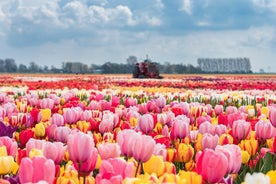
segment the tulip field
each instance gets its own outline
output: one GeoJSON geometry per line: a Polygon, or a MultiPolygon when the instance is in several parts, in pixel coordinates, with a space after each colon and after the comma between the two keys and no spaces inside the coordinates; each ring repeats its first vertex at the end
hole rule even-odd
{"type": "Polygon", "coordinates": [[[215,183],[236,184],[240,183],[249,184],[259,183],[266,184],[276,184],[276,75],[164,75],[164,79],[132,79],[132,75],[102,75],[32,74],[1,74],[0,81],[0,183],[7,184],[25,183],[76,184],[157,184],[169,183],[190,184],[208,184],[215,183]]]}

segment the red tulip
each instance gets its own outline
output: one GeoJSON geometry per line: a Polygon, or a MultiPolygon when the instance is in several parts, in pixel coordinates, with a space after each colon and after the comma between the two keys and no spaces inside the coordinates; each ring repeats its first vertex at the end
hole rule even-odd
{"type": "Polygon", "coordinates": [[[50,159],[46,159],[45,157],[37,156],[39,157],[34,157],[31,159],[27,157],[23,158],[21,161],[21,163],[19,169],[19,174],[18,172],[20,183],[36,183],[40,181],[45,181],[49,183],[53,183],[55,178],[55,166],[54,162],[50,159]]]}
{"type": "Polygon", "coordinates": [[[24,148],[26,144],[29,140],[30,139],[34,137],[34,133],[32,129],[24,129],[26,130],[22,130],[19,134],[19,137],[20,147],[24,148]]]}

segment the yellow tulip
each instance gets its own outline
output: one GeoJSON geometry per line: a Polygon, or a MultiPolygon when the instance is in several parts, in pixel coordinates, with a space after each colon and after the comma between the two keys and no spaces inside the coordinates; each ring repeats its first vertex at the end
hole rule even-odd
{"type": "Polygon", "coordinates": [[[270,180],[270,184],[276,184],[276,170],[271,170],[267,172],[266,175],[269,176],[270,180]]]}
{"type": "Polygon", "coordinates": [[[173,148],[167,148],[167,161],[172,162],[174,161],[176,153],[176,150],[173,148]]]}
{"type": "Polygon", "coordinates": [[[14,163],[14,158],[11,156],[1,156],[0,159],[0,175],[4,175],[9,174],[12,170],[14,163]]]}
{"type": "Polygon", "coordinates": [[[247,164],[250,158],[250,153],[249,155],[248,151],[244,150],[241,150],[242,156],[242,162],[243,164],[247,164]]]}
{"type": "Polygon", "coordinates": [[[150,159],[146,162],[143,164],[144,168],[144,172],[148,173],[149,174],[155,173],[158,177],[162,175],[164,173],[165,165],[163,159],[163,157],[161,156],[152,155],[150,159]]]}
{"type": "Polygon", "coordinates": [[[38,137],[43,137],[45,134],[45,128],[42,122],[41,122],[37,124],[36,123],[34,130],[35,135],[38,137]]]}
{"type": "Polygon", "coordinates": [[[164,162],[165,168],[164,169],[164,173],[170,173],[175,174],[176,173],[176,169],[175,165],[171,162],[166,161],[164,162]]]}
{"type": "Polygon", "coordinates": [[[6,146],[0,146],[0,156],[8,156],[7,151],[7,150],[6,146]]]}
{"type": "Polygon", "coordinates": [[[256,153],[258,149],[258,141],[254,139],[251,139],[247,140],[242,140],[239,145],[242,150],[246,150],[250,155],[250,156],[254,156],[256,153]]]}
{"type": "Polygon", "coordinates": [[[269,117],[269,108],[267,107],[262,107],[261,110],[261,114],[266,115],[264,116],[269,117]]]}
{"type": "Polygon", "coordinates": [[[186,180],[186,184],[201,184],[202,182],[202,176],[198,174],[195,172],[190,172],[182,171],[182,169],[179,173],[179,175],[181,179],[185,179],[186,180]]]}
{"type": "Polygon", "coordinates": [[[192,171],[195,167],[195,163],[193,159],[192,158],[189,162],[185,163],[185,167],[186,171],[192,171]]]}
{"type": "Polygon", "coordinates": [[[158,122],[159,123],[156,123],[154,130],[156,132],[159,134],[162,134],[162,130],[163,126],[162,124],[158,122]]]}
{"type": "Polygon", "coordinates": [[[87,133],[88,130],[90,126],[90,123],[89,123],[85,121],[78,121],[77,124],[77,128],[81,131],[85,133],[87,133]]]}
{"type": "Polygon", "coordinates": [[[41,109],[40,111],[41,115],[41,120],[42,122],[49,121],[49,120],[51,117],[51,109],[47,109],[49,108],[45,109],[41,109]]]}
{"type": "Polygon", "coordinates": [[[184,163],[188,162],[193,158],[194,154],[194,148],[189,144],[180,143],[177,149],[177,154],[176,161],[179,162],[184,162],[184,163]]]}
{"type": "Polygon", "coordinates": [[[166,173],[164,175],[159,178],[159,183],[180,183],[180,177],[178,175],[166,173]]]}

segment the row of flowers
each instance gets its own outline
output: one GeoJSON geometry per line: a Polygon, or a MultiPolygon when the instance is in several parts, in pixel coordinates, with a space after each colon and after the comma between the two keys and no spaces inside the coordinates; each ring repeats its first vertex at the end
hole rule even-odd
{"type": "Polygon", "coordinates": [[[276,141],[274,141],[276,134],[276,109],[273,90],[249,90],[245,91],[217,90],[206,89],[202,90],[180,90],[167,88],[111,87],[111,89],[95,90],[63,89],[53,88],[34,90],[23,87],[2,87],[0,95],[0,173],[2,183],[243,183],[276,183],[275,166],[276,141]]]}

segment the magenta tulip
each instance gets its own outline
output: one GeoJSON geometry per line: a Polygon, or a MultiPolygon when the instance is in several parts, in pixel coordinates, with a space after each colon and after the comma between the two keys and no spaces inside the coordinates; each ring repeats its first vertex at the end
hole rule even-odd
{"type": "Polygon", "coordinates": [[[18,172],[20,183],[36,183],[42,181],[44,181],[48,183],[53,183],[55,178],[55,165],[52,159],[47,159],[44,157],[38,156],[40,157],[34,157],[30,159],[31,158],[26,157],[22,159],[20,165],[19,170],[19,174],[18,172]]]}
{"type": "Polygon", "coordinates": [[[200,155],[196,163],[196,169],[198,173],[199,174],[200,174],[205,181],[209,183],[214,183],[221,182],[223,178],[227,172],[228,168],[228,160],[224,153],[223,153],[219,151],[215,151],[211,149],[205,149],[200,155]]]}

